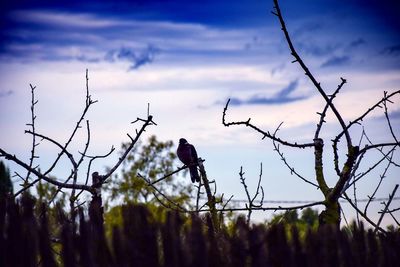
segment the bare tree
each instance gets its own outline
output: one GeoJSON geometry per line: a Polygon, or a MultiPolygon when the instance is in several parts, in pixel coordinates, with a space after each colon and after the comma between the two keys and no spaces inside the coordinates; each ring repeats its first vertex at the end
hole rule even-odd
{"type": "MultiPolygon", "coordinates": [[[[382,183],[388,169],[392,167],[400,167],[394,160],[394,153],[400,145],[389,117],[388,106],[395,95],[400,95],[400,90],[390,93],[384,92],[383,97],[357,118],[347,123],[333,101],[347,81],[341,77],[339,84],[331,95],[317,80],[297,52],[291,40],[277,0],[274,0],[275,9],[272,13],[277,16],[291,53],[294,58],[293,63],[298,63],[303,71],[325,102],[324,108],[318,112],[319,118],[313,139],[306,143],[298,143],[294,141],[281,139],[277,134],[282,124],[273,131],[264,131],[252,123],[250,118],[245,121],[236,121],[228,122],[226,118],[230,101],[228,100],[223,110],[222,122],[226,127],[233,126],[246,126],[261,134],[262,139],[271,139],[276,152],[290,172],[306,183],[322,192],[322,200],[294,206],[265,206],[264,193],[262,185],[262,164],[255,193],[252,197],[247,185],[244,170],[240,168],[239,177],[245,191],[248,203],[243,207],[234,207],[229,204],[233,196],[224,200],[224,194],[218,195],[216,182],[208,178],[206,173],[203,159],[199,158],[197,165],[200,169],[201,181],[197,187],[196,204],[194,210],[189,210],[175,202],[158,189],[157,183],[187,168],[185,165],[154,180],[144,176],[140,176],[152,190],[154,196],[164,207],[182,212],[196,213],[205,212],[211,212],[212,225],[215,229],[219,228],[222,220],[221,216],[226,212],[238,211],[247,212],[249,223],[252,212],[256,210],[267,211],[302,209],[319,205],[324,205],[326,209],[319,214],[320,225],[329,224],[339,226],[341,218],[340,214],[341,210],[339,199],[346,199],[358,214],[375,227],[377,231],[384,231],[380,226],[383,216],[388,214],[395,219],[393,213],[400,209],[389,207],[397,191],[397,185],[394,189],[383,209],[379,219],[376,223],[369,217],[368,208],[382,183]],[[356,145],[350,133],[350,129],[358,125],[374,110],[382,107],[390,132],[390,140],[384,143],[373,143],[364,131],[361,139],[356,145]],[[323,156],[325,141],[319,136],[325,122],[327,112],[332,112],[337,122],[340,126],[340,131],[332,139],[333,166],[337,176],[336,183],[330,187],[327,183],[324,173],[323,156]],[[300,174],[287,160],[280,148],[285,147],[297,149],[312,149],[314,153],[314,160],[315,177],[306,177],[300,174]],[[362,179],[378,166],[385,163],[386,166],[374,191],[369,198],[363,210],[359,206],[355,190],[357,182],[362,179]],[[365,171],[358,171],[366,153],[378,152],[381,156],[379,161],[372,165],[365,171]],[[345,158],[340,160],[345,163],[340,167],[339,159],[340,151],[338,144],[344,138],[346,145],[345,158]],[[346,192],[353,187],[354,197],[350,198],[346,192]]],[[[102,186],[110,179],[135,146],[140,137],[149,126],[156,125],[148,109],[146,118],[138,118],[131,123],[140,124],[134,136],[127,134],[129,141],[121,155],[111,168],[104,173],[91,169],[94,161],[107,157],[115,150],[113,146],[105,155],[89,155],[88,151],[91,144],[91,134],[89,120],[85,121],[86,115],[90,107],[98,101],[93,100],[89,92],[88,75],[86,71],[86,96],[83,111],[67,140],[63,143],[53,138],[38,132],[35,126],[36,117],[35,108],[37,101],[35,97],[35,87],[31,85],[31,122],[27,125],[31,128],[25,132],[32,136],[31,156],[27,163],[13,154],[0,148],[0,156],[12,161],[26,170],[26,175],[15,174],[22,180],[22,188],[13,195],[18,196],[40,181],[44,181],[59,188],[53,198],[62,190],[70,190],[70,199],[71,219],[74,220],[74,212],[82,203],[80,197],[83,192],[89,192],[93,197],[93,206],[100,207],[102,201],[100,195],[102,186]],[[47,170],[43,171],[35,165],[37,156],[36,148],[39,144],[38,140],[51,144],[60,151],[53,162],[47,170]],[[61,180],[53,178],[51,174],[60,161],[61,157],[66,157],[72,166],[71,171],[61,180]],[[86,141],[78,155],[71,152],[71,143],[81,127],[86,127],[86,141]],[[86,168],[82,167],[85,160],[87,163],[86,168]],[[83,179],[78,179],[84,172],[83,179]]]]}
{"type": "MultiPolygon", "coordinates": [[[[88,71],[86,71],[86,96],[83,111],[65,144],[53,138],[38,132],[35,126],[36,117],[35,108],[38,102],[35,98],[35,86],[30,85],[31,93],[31,122],[27,125],[31,128],[24,132],[32,136],[31,154],[28,164],[16,156],[0,148],[0,156],[15,163],[27,171],[25,177],[18,173],[14,174],[22,180],[21,189],[13,195],[16,197],[29,189],[40,181],[44,181],[59,188],[51,199],[55,200],[57,194],[63,190],[70,190],[70,210],[73,211],[82,204],[80,197],[83,192],[88,192],[94,197],[99,197],[101,188],[118,168],[135,145],[148,126],[156,125],[148,110],[147,119],[137,118],[132,124],[140,123],[140,128],[136,129],[135,136],[127,135],[130,140],[120,157],[106,173],[101,174],[97,171],[92,171],[91,167],[95,160],[101,159],[109,156],[115,150],[112,146],[110,151],[102,155],[89,155],[88,150],[91,143],[91,133],[89,120],[84,121],[90,107],[98,101],[93,99],[89,92],[89,82],[88,71]],[[36,148],[39,144],[38,139],[42,142],[47,142],[53,145],[59,150],[58,154],[48,169],[44,171],[41,170],[39,165],[35,166],[35,161],[39,156],[37,155],[36,148]],[[71,172],[64,177],[63,180],[57,179],[50,175],[56,166],[60,164],[60,159],[65,156],[69,161],[71,165],[71,172]],[[83,125],[86,127],[86,142],[77,156],[70,149],[70,145],[83,125]],[[85,169],[82,164],[85,160],[88,162],[85,169]],[[82,179],[77,179],[83,175],[82,179]]],[[[72,211],[71,214],[76,214],[72,211]]]]}
{"type": "MultiPolygon", "coordinates": [[[[312,84],[321,96],[326,105],[319,113],[319,120],[315,131],[313,140],[307,143],[299,143],[288,140],[284,140],[276,135],[282,124],[273,132],[265,131],[251,123],[251,119],[244,121],[236,121],[228,122],[226,118],[230,100],[228,100],[223,111],[222,122],[224,126],[246,126],[261,134],[263,139],[267,138],[272,140],[275,150],[286,166],[289,168],[290,172],[311,186],[316,187],[322,192],[323,198],[321,202],[310,203],[305,206],[311,206],[323,204],[325,208],[319,215],[320,225],[329,224],[339,226],[341,219],[341,208],[339,202],[341,198],[345,199],[353,206],[357,213],[375,227],[375,229],[384,230],[380,227],[381,217],[378,222],[373,222],[367,214],[368,205],[374,198],[375,194],[380,186],[383,178],[389,167],[399,167],[398,163],[394,162],[393,158],[393,154],[400,145],[399,139],[395,135],[388,113],[387,103],[393,103],[391,99],[396,95],[400,95],[400,89],[391,93],[384,92],[383,98],[378,101],[366,111],[353,121],[346,123],[341,112],[335,105],[333,101],[347,81],[342,77],[337,89],[333,93],[329,94],[327,89],[323,88],[311,71],[297,52],[288,31],[277,0],[274,0],[274,11],[271,12],[278,18],[280,24],[291,54],[294,58],[293,63],[298,63],[312,84]],[[370,141],[363,130],[363,137],[369,141],[361,148],[361,142],[355,145],[349,130],[356,125],[360,125],[364,119],[374,110],[382,107],[390,130],[391,139],[384,143],[374,143],[370,141]],[[341,129],[337,135],[332,139],[332,143],[334,160],[333,164],[337,177],[336,183],[332,187],[328,186],[324,173],[323,160],[324,140],[319,136],[325,122],[325,118],[328,111],[332,112],[341,129]],[[364,211],[360,210],[357,205],[357,199],[356,194],[353,201],[346,192],[350,187],[355,186],[358,181],[383,162],[387,162],[387,165],[375,190],[369,199],[364,211]],[[298,149],[313,149],[315,161],[315,178],[306,178],[299,174],[288,162],[281,151],[280,146],[288,147],[298,149]],[[366,172],[359,172],[360,165],[365,155],[373,151],[377,151],[382,155],[381,160],[372,166],[366,172]],[[342,167],[339,163],[339,149],[338,144],[344,137],[346,144],[346,154],[342,167]]],[[[387,213],[392,215],[393,211],[389,211],[388,207],[396,192],[397,184],[385,206],[381,216],[387,213]]],[[[248,193],[245,185],[246,192],[249,199],[249,204],[246,208],[250,214],[251,210],[259,209],[263,209],[262,205],[254,207],[248,193]]],[[[245,182],[240,173],[242,183],[245,182]]]]}

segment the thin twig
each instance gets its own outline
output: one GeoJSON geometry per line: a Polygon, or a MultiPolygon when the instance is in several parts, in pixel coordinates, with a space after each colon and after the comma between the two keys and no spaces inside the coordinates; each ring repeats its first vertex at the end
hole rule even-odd
{"type": "MultiPolygon", "coordinates": [[[[35,96],[34,91],[36,88],[36,86],[32,86],[30,83],[31,93],[31,109],[30,107],[31,113],[31,123],[26,125],[31,126],[32,132],[35,133],[35,122],[36,118],[35,111],[35,106],[38,102],[38,100],[35,100],[35,96]]],[[[34,159],[38,157],[35,154],[35,149],[38,144],[36,142],[36,137],[34,134],[32,137],[32,143],[31,154],[29,162],[29,167],[32,168],[34,160],[34,159]]],[[[28,182],[30,177],[31,171],[28,170],[27,173],[26,177],[24,180],[24,181],[25,186],[28,182]]]]}
{"type": "MultiPolygon", "coordinates": [[[[320,205],[324,205],[324,201],[319,201],[317,202],[309,203],[302,205],[284,207],[280,206],[272,207],[263,207],[265,206],[259,207],[255,207],[249,208],[251,207],[237,208],[226,208],[216,209],[217,212],[224,212],[243,211],[247,211],[252,210],[252,211],[256,210],[263,211],[269,211],[288,210],[303,209],[309,207],[317,206],[320,205]]],[[[203,210],[198,211],[200,212],[207,212],[212,211],[209,209],[205,209],[203,210]]],[[[194,212],[196,211],[191,211],[194,212]]]]}
{"type": "Polygon", "coordinates": [[[106,174],[102,175],[102,183],[103,183],[112,175],[125,159],[130,152],[133,148],[139,139],[139,138],[143,133],[148,126],[152,125],[156,125],[153,120],[153,116],[149,115],[147,119],[146,120],[140,119],[140,120],[144,122],[140,129],[137,133],[135,137],[131,141],[129,145],[123,153],[122,155],[112,168],[108,170],[106,174]]]}
{"type": "Polygon", "coordinates": [[[253,208],[257,208],[262,207],[264,199],[264,191],[262,185],[261,187],[262,171],[262,162],[260,165],[260,172],[258,181],[256,191],[252,199],[250,196],[250,192],[249,194],[247,183],[246,185],[243,169],[242,167],[240,168],[239,177],[241,182],[244,187],[245,192],[247,197],[247,202],[249,202],[245,204],[246,208],[248,208],[247,223],[248,225],[250,222],[250,220],[253,208]],[[257,197],[260,193],[260,189],[261,191],[261,197],[260,204],[254,204],[254,202],[257,197]]]}
{"type": "Polygon", "coordinates": [[[373,226],[380,231],[384,233],[386,233],[386,231],[373,222],[370,218],[357,207],[347,195],[345,192],[342,195],[348,202],[353,208],[354,210],[360,214],[362,218],[363,218],[369,223],[373,226]]]}
{"type": "Polygon", "coordinates": [[[88,74],[88,70],[86,70],[86,92],[85,107],[82,113],[80,118],[78,120],[75,127],[72,132],[69,138],[63,147],[62,151],[58,155],[57,157],[51,166],[44,174],[45,175],[49,174],[54,168],[57,164],[63,154],[66,150],[69,145],[72,141],[78,129],[81,128],[81,123],[85,117],[91,105],[97,102],[97,100],[93,101],[89,92],[88,79],[89,81],[88,74]]]}
{"type": "Polygon", "coordinates": [[[251,128],[256,131],[262,134],[262,139],[268,138],[277,142],[278,142],[283,145],[291,147],[304,148],[308,147],[312,147],[315,145],[312,143],[298,144],[297,142],[293,143],[288,142],[281,139],[275,136],[268,131],[266,132],[262,130],[256,126],[251,123],[250,122],[250,118],[246,121],[226,122],[226,114],[230,100],[229,98],[223,110],[222,122],[225,127],[228,127],[234,125],[244,125],[251,128]]]}
{"type": "Polygon", "coordinates": [[[384,102],[383,100],[384,112],[386,119],[388,125],[392,136],[396,143],[400,143],[399,142],[393,130],[393,129],[388,113],[387,102],[389,102],[394,103],[388,99],[387,98],[387,91],[384,91],[384,100],[385,98],[384,102]]]}
{"type": "MultiPolygon", "coordinates": [[[[369,200],[366,205],[364,209],[364,213],[367,214],[367,211],[372,199],[374,199],[375,196],[383,181],[386,176],[386,174],[391,164],[389,161],[383,172],[380,176],[379,182],[378,182],[377,186],[376,186],[374,191],[371,196],[368,196],[369,200]]],[[[394,157],[393,156],[394,151],[392,151],[390,158],[394,157]]]]}
{"type": "Polygon", "coordinates": [[[60,186],[64,188],[68,188],[72,189],[72,188],[85,190],[86,191],[93,192],[93,187],[80,184],[73,185],[75,184],[73,184],[63,183],[53,179],[45,175],[33,168],[29,167],[29,165],[19,159],[14,155],[12,155],[0,148],[0,154],[6,158],[8,160],[10,160],[14,162],[27,170],[29,170],[35,175],[39,178],[44,180],[47,182],[56,186],[60,186]]]}
{"type": "MultiPolygon", "coordinates": [[[[312,185],[317,188],[319,188],[319,186],[304,177],[297,172],[294,167],[293,167],[289,164],[284,156],[283,152],[280,151],[280,146],[273,140],[274,151],[276,151],[280,157],[281,159],[290,171],[291,176],[292,175],[294,174],[299,178],[305,182],[312,185]]],[[[273,134],[274,137],[279,130],[282,124],[281,122],[273,134]]]]}
{"type": "Polygon", "coordinates": [[[320,119],[317,125],[317,128],[315,132],[314,139],[315,139],[319,138],[319,134],[322,128],[322,126],[325,121],[326,113],[329,107],[333,100],[339,92],[345,83],[347,82],[346,79],[345,79],[341,77],[341,82],[338,86],[336,90],[334,92],[330,97],[323,110],[321,113],[316,113],[320,115],[320,119]]]}
{"type": "Polygon", "coordinates": [[[315,78],[298,54],[294,47],[290,37],[282,14],[277,0],[274,0],[274,2],[276,13],[273,13],[278,17],[281,27],[292,55],[302,68],[305,72],[305,74],[311,81],[335,115],[338,121],[341,126],[346,137],[347,145],[349,149],[352,147],[352,143],[349,132],[347,131],[345,123],[341,115],[327,95],[319,82],[315,78]]]}
{"type": "MultiPolygon", "coordinates": [[[[390,94],[385,94],[383,98],[367,110],[367,111],[357,118],[349,123],[343,130],[341,133],[339,133],[333,141],[336,144],[343,135],[346,132],[348,132],[348,129],[355,124],[359,123],[361,121],[371,112],[378,107],[381,108],[383,107],[381,106],[384,102],[389,100],[392,97],[398,94],[400,94],[400,90],[396,90],[398,91],[393,92],[390,94]]],[[[387,144],[379,144],[370,147],[368,149],[376,147],[384,146],[387,144]]],[[[397,143],[396,141],[395,144],[399,145],[398,141],[397,143]]]]}
{"type": "Polygon", "coordinates": [[[384,208],[381,214],[376,226],[375,227],[374,232],[375,234],[378,230],[380,223],[381,223],[384,216],[388,209],[399,186],[399,184],[396,184],[396,185],[392,192],[389,196],[389,199],[387,203],[386,203],[384,208]]]}

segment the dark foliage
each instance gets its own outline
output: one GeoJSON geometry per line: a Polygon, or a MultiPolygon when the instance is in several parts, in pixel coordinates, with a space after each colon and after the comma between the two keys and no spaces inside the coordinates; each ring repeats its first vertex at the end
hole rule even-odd
{"type": "Polygon", "coordinates": [[[193,214],[189,220],[184,220],[181,214],[173,211],[169,212],[164,223],[157,221],[145,206],[129,205],[123,207],[123,226],[114,228],[110,241],[105,238],[102,216],[101,199],[94,198],[89,209],[89,219],[85,216],[83,211],[79,210],[79,219],[74,223],[65,219],[58,222],[62,225],[61,238],[56,240],[49,235],[46,209],[45,205],[41,206],[43,212],[40,218],[35,217],[34,208],[34,199],[25,193],[17,202],[10,198],[0,200],[0,228],[1,266],[147,266],[152,267],[187,266],[329,266],[396,266],[400,259],[400,231],[392,231],[385,234],[375,234],[370,230],[366,230],[362,227],[354,228],[350,231],[340,231],[329,226],[322,227],[317,231],[309,230],[304,239],[301,239],[297,228],[293,227],[289,233],[283,224],[275,224],[269,227],[262,225],[249,226],[243,217],[239,217],[231,232],[222,231],[216,232],[212,231],[210,216],[202,217],[193,214]],[[60,254],[54,247],[61,246],[60,254]]]}

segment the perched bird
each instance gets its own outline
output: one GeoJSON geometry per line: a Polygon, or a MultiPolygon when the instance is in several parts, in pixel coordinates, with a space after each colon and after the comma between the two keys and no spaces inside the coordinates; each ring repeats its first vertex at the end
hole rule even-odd
{"type": "Polygon", "coordinates": [[[183,138],[182,137],[179,141],[179,145],[177,149],[177,155],[181,162],[190,167],[189,168],[189,169],[192,182],[200,182],[200,177],[197,169],[198,159],[197,153],[195,147],[187,142],[187,140],[183,138]]]}

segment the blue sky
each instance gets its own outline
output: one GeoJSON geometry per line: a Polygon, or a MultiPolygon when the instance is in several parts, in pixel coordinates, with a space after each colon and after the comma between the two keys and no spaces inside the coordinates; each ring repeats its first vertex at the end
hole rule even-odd
{"type": "MultiPolygon", "coordinates": [[[[162,140],[177,140],[183,136],[196,146],[201,157],[205,158],[208,174],[217,181],[219,191],[240,199],[245,197],[238,178],[240,166],[244,167],[250,186],[256,186],[260,161],[264,167],[264,185],[267,199],[302,200],[320,200],[320,192],[308,186],[289,174],[273,150],[271,143],[250,130],[239,127],[224,128],[221,123],[222,110],[227,99],[231,98],[231,106],[227,117],[231,120],[246,120],[250,117],[261,128],[272,131],[284,120],[281,136],[296,142],[311,141],[318,117],[315,113],[323,108],[323,101],[298,66],[292,60],[276,17],[271,14],[272,1],[111,1],[5,1],[1,2],[0,47],[0,146],[28,160],[30,137],[24,134],[25,125],[29,120],[29,83],[36,85],[39,102],[37,109],[39,132],[64,140],[78,117],[84,102],[85,70],[89,69],[91,94],[99,101],[88,114],[92,129],[92,154],[101,153],[127,140],[125,133],[135,131],[128,122],[146,114],[148,103],[158,125],[146,133],[155,134],[162,140]]],[[[295,47],[328,93],[332,93],[342,77],[349,80],[336,102],[347,121],[354,119],[383,96],[383,91],[399,90],[400,84],[400,20],[396,17],[400,10],[400,3],[394,0],[372,1],[293,0],[280,2],[295,47]]],[[[382,112],[378,111],[371,114],[365,122],[365,129],[375,142],[390,140],[382,112]]],[[[298,151],[288,150],[284,153],[297,169],[313,179],[312,151],[298,151]]],[[[333,171],[329,169],[331,161],[330,141],[338,130],[338,126],[330,113],[322,134],[326,141],[326,166],[332,177],[329,182],[334,183],[333,171]]],[[[399,168],[393,168],[377,196],[387,197],[399,176],[399,168]]],[[[365,198],[372,190],[382,169],[359,185],[360,197],[365,198]]],[[[389,110],[395,126],[399,126],[399,96],[389,110]]],[[[40,148],[42,165],[56,152],[44,143],[40,148]]],[[[114,157],[98,166],[100,170],[113,163],[114,157]]],[[[356,127],[353,133],[354,141],[358,141],[361,129],[356,127]]],[[[366,160],[365,168],[377,158],[371,154],[366,160]]],[[[83,132],[75,144],[77,152],[84,137],[83,132]]],[[[61,169],[54,173],[59,176],[66,171],[61,169]]],[[[379,202],[374,211],[379,210],[379,202]]]]}

